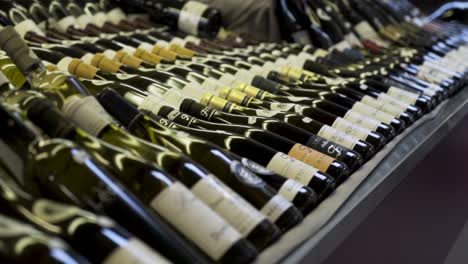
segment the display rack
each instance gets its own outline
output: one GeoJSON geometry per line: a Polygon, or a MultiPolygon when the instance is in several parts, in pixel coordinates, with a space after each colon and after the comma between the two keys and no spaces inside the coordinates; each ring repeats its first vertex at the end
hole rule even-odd
{"type": "MultiPolygon", "coordinates": [[[[262,253],[257,263],[322,263],[382,201],[437,144],[462,120],[468,112],[468,89],[464,89],[454,97],[446,101],[430,114],[418,121],[407,131],[401,135],[362,168],[351,176],[351,182],[345,182],[341,188],[348,192],[342,200],[337,199],[339,203],[326,201],[312,213],[304,219],[303,223],[289,232],[277,243],[262,253]],[[346,190],[348,185],[353,185],[350,190],[346,190]],[[353,182],[356,178],[363,178],[359,181],[353,182]],[[309,227],[315,225],[314,229],[309,227]],[[325,224],[320,224],[321,220],[325,224]]],[[[336,191],[340,193],[340,188],[336,191]]]]}

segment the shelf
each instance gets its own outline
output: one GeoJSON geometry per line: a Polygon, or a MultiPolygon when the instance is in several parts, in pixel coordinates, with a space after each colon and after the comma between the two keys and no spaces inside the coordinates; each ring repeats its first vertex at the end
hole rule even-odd
{"type": "Polygon", "coordinates": [[[258,259],[256,263],[320,263],[325,260],[380,203],[408,174],[411,170],[421,160],[462,120],[468,112],[468,88],[464,90],[415,123],[412,127],[396,138],[371,160],[355,173],[343,184],[338,188],[336,192],[305,218],[302,223],[283,236],[281,240],[263,252],[258,259]]]}

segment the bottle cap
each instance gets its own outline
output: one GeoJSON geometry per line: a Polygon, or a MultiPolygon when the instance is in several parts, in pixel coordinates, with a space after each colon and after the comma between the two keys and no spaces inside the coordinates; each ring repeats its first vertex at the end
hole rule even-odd
{"type": "Polygon", "coordinates": [[[36,66],[41,64],[41,60],[32,52],[13,27],[7,26],[0,31],[0,49],[4,50],[7,54],[17,66],[22,73],[28,72],[32,68],[36,67],[36,66]]]}

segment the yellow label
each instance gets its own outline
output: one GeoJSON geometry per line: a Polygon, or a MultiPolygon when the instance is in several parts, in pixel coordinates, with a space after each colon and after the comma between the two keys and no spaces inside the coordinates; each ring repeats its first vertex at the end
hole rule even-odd
{"type": "Polygon", "coordinates": [[[296,144],[288,153],[288,155],[307,164],[308,164],[323,172],[326,172],[333,161],[334,163],[334,158],[331,157],[312,149],[300,144],[296,144]]]}

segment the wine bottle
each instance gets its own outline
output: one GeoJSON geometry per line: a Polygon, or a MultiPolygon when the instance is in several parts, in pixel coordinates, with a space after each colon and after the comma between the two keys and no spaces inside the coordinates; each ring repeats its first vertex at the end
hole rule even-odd
{"type": "Polygon", "coordinates": [[[0,215],[0,240],[4,246],[1,247],[0,252],[0,260],[4,263],[31,263],[38,262],[42,263],[63,264],[69,263],[72,264],[88,264],[90,262],[75,252],[64,242],[58,238],[47,235],[28,225],[3,215],[0,215]],[[25,240],[29,243],[24,243],[25,240]]]}
{"type": "MultiPolygon", "coordinates": [[[[215,144],[227,149],[241,157],[245,157],[258,162],[265,167],[272,167],[274,171],[307,185],[319,193],[320,196],[329,194],[333,188],[334,183],[329,176],[321,173],[316,169],[295,159],[290,159],[292,162],[286,166],[281,170],[273,166],[276,160],[275,156],[284,156],[284,154],[252,140],[251,139],[227,132],[202,130],[184,127],[173,124],[169,125],[168,120],[159,117],[153,114],[151,118],[141,113],[114,91],[106,88],[98,97],[102,104],[119,120],[124,120],[121,122],[133,132],[149,139],[154,138],[158,135],[163,139],[165,134],[172,133],[163,128],[169,127],[178,131],[183,131],[200,138],[208,139],[215,144]],[[294,174],[292,169],[288,171],[284,168],[292,168],[296,166],[301,168],[301,174],[294,174]],[[251,153],[262,153],[261,159],[251,153]],[[242,150],[246,149],[253,150],[248,152],[242,150]],[[119,110],[125,109],[125,112],[119,110]]],[[[189,149],[198,148],[201,150],[203,148],[196,146],[205,143],[194,138],[186,148],[189,149]]],[[[288,153],[292,156],[297,152],[302,151],[302,155],[307,152],[307,147],[301,146],[288,153]]],[[[208,146],[209,148],[216,149],[214,146],[208,146]]],[[[338,175],[344,178],[348,175],[338,175]]],[[[182,140],[189,141],[187,138],[182,140]]],[[[204,154],[204,158],[208,157],[204,154]]],[[[170,141],[175,142],[175,140],[170,141]]],[[[307,159],[302,160],[307,161],[307,159]]]]}
{"type": "Polygon", "coordinates": [[[114,263],[117,259],[128,261],[136,261],[142,263],[150,263],[154,262],[169,263],[166,259],[151,249],[139,239],[135,237],[114,223],[114,221],[104,216],[99,216],[74,206],[55,202],[47,199],[37,198],[27,193],[12,180],[13,175],[7,175],[0,179],[0,204],[2,204],[2,212],[16,217],[33,225],[44,232],[63,238],[88,259],[94,262],[106,262],[114,263]]]}
{"type": "Polygon", "coordinates": [[[43,139],[33,130],[24,123],[19,115],[2,108],[1,114],[3,115],[1,126],[6,131],[17,131],[13,133],[2,133],[2,137],[9,146],[22,158],[25,168],[31,168],[30,172],[23,181],[25,189],[33,194],[42,195],[60,201],[77,205],[84,208],[103,213],[115,219],[123,226],[143,239],[150,245],[157,248],[167,257],[172,260],[182,260],[192,258],[202,262],[207,259],[188,244],[161,219],[146,209],[144,205],[140,202],[114,179],[111,174],[107,171],[86,152],[70,141],[59,139],[43,139]],[[80,184],[78,186],[71,175],[80,175],[80,184]],[[184,248],[184,252],[175,254],[171,251],[175,248],[184,248]],[[57,164],[65,165],[57,167],[57,164]],[[121,216],[125,211],[125,217],[121,216]],[[51,151],[55,149],[60,151],[51,151]]]}
{"type": "MultiPolygon", "coordinates": [[[[142,200],[148,200],[148,196],[153,196],[155,187],[161,179],[165,179],[165,182],[175,181],[163,171],[147,163],[133,157],[124,151],[89,137],[85,132],[75,128],[51,105],[44,102],[36,102],[31,106],[27,112],[30,119],[41,127],[49,136],[73,139],[75,142],[79,142],[92,153],[107,160],[117,162],[119,178],[123,183],[140,196],[142,200]],[[135,175],[140,175],[136,179],[135,175]]],[[[225,186],[213,181],[210,177],[200,178],[198,180],[187,177],[179,177],[185,185],[190,186],[194,194],[230,223],[250,241],[252,241],[256,247],[260,249],[266,246],[277,238],[279,234],[279,230],[269,222],[256,210],[241,198],[233,194],[231,190],[225,186]],[[213,205],[212,200],[219,201],[213,205]],[[201,194],[202,190],[205,194],[201,194]]]]}

